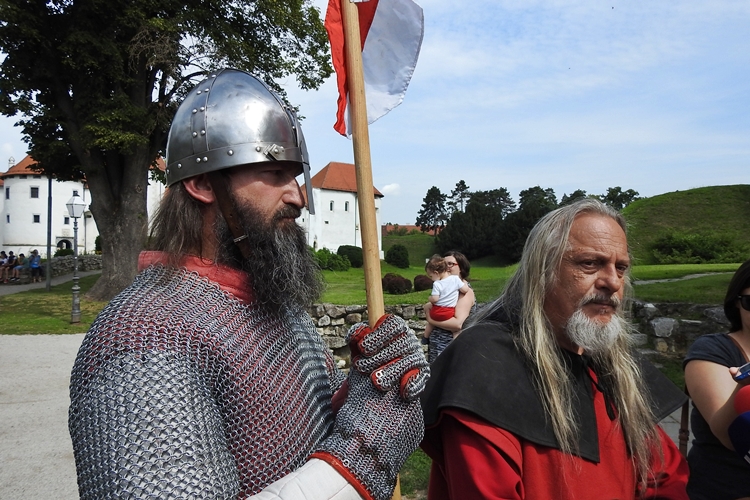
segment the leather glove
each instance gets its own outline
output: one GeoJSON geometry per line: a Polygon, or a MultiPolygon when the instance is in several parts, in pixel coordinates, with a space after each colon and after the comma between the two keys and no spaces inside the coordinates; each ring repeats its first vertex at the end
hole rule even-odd
{"type": "Polygon", "coordinates": [[[363,374],[369,374],[375,387],[382,391],[398,388],[402,397],[409,400],[418,396],[422,391],[429,377],[429,367],[420,344],[416,337],[409,329],[405,321],[398,316],[387,314],[380,318],[373,331],[366,323],[359,323],[353,326],[348,333],[347,338],[351,353],[351,363],[353,368],[363,374]]]}
{"type": "Polygon", "coordinates": [[[348,379],[348,396],[337,414],[332,433],[322,443],[311,457],[325,460],[347,479],[364,498],[375,500],[390,500],[396,481],[396,476],[408,457],[417,447],[423,438],[424,426],[421,406],[417,398],[429,377],[429,367],[416,336],[411,333],[403,320],[395,316],[385,315],[372,331],[366,324],[354,325],[347,336],[352,354],[352,366],[348,379]]]}

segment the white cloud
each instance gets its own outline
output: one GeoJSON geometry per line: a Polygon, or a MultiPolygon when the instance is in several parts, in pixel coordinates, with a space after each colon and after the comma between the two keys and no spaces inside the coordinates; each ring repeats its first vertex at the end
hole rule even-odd
{"type": "Polygon", "coordinates": [[[386,196],[396,196],[400,194],[400,185],[397,183],[392,183],[384,186],[379,190],[386,196]]]}

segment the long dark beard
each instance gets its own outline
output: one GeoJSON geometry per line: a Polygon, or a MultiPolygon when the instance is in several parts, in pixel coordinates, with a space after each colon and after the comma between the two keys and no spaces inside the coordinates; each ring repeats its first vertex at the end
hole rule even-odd
{"type": "Polygon", "coordinates": [[[304,230],[290,218],[298,218],[300,211],[296,207],[288,205],[281,209],[268,221],[264,221],[258,210],[250,203],[241,203],[232,195],[232,202],[250,246],[251,254],[247,260],[243,257],[236,244],[224,218],[218,216],[215,228],[215,235],[220,243],[217,253],[218,263],[241,270],[249,276],[253,294],[258,303],[275,312],[285,308],[310,305],[320,297],[324,289],[324,284],[320,270],[306,243],[304,230]]]}

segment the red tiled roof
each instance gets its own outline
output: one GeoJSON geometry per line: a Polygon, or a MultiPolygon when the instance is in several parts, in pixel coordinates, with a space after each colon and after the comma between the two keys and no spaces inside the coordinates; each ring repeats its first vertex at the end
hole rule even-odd
{"type": "MultiPolygon", "coordinates": [[[[355,165],[350,163],[335,162],[331,162],[311,178],[311,183],[314,188],[357,193],[355,165]]],[[[304,183],[302,189],[305,206],[308,206],[307,195],[304,183]]],[[[377,188],[373,187],[375,197],[382,197],[384,196],[377,188]]]]}
{"type": "MultiPolygon", "coordinates": [[[[36,175],[40,175],[40,172],[32,170],[31,166],[36,164],[36,161],[28,154],[22,161],[12,167],[6,173],[0,173],[0,186],[3,182],[2,180],[7,176],[23,174],[23,175],[27,175],[31,174],[36,175]]],[[[157,166],[161,171],[165,171],[166,165],[163,158],[159,157],[157,160],[157,166]]],[[[151,165],[149,168],[153,168],[151,165]]]]}
{"type": "Polygon", "coordinates": [[[31,166],[36,164],[35,160],[31,156],[27,155],[22,161],[11,167],[8,171],[4,173],[0,173],[0,178],[3,179],[8,176],[15,175],[40,175],[40,172],[32,170],[31,166]]]}

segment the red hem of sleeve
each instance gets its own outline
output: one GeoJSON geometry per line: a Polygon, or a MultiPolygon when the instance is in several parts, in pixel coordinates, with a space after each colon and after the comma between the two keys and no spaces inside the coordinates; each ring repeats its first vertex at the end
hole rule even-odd
{"type": "Polygon", "coordinates": [[[316,458],[324,461],[334,468],[340,475],[346,479],[365,500],[375,500],[371,493],[366,488],[341,462],[337,457],[325,452],[315,452],[308,458],[316,458]]]}

